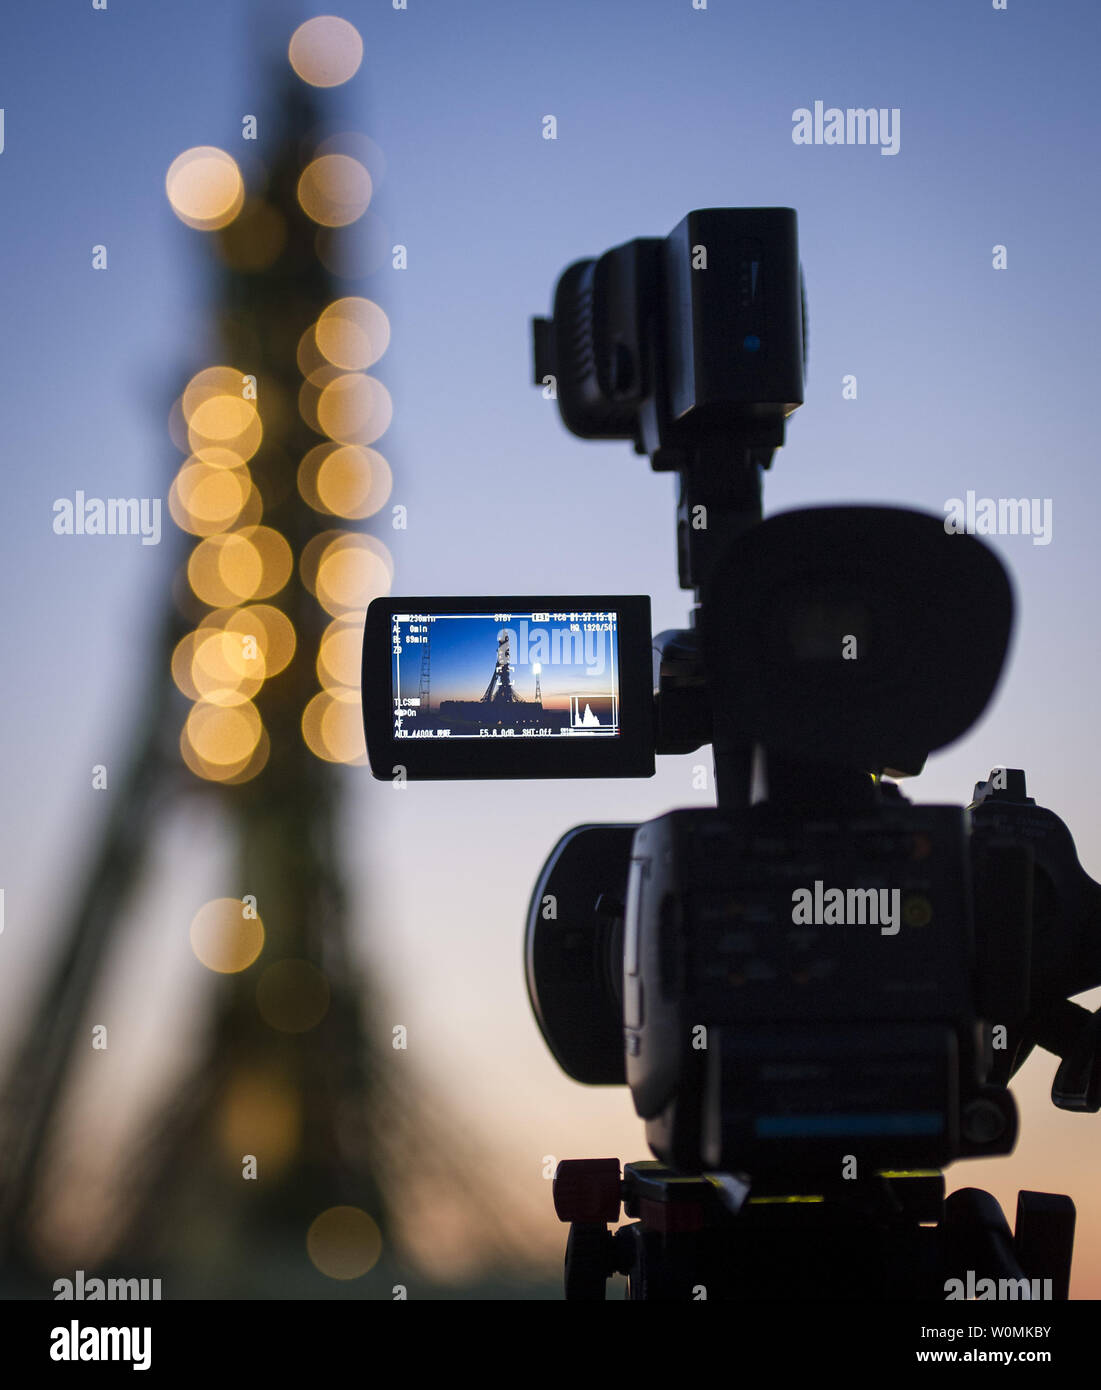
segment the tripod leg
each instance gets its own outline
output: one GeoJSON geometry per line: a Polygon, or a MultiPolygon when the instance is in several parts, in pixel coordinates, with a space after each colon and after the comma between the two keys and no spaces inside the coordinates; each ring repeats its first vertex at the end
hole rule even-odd
{"type": "Polygon", "coordinates": [[[1019,1191],[1015,1228],[1015,1244],[1020,1262],[1030,1279],[1051,1282],[1051,1297],[1056,1300],[1068,1300],[1076,1214],[1073,1202],[1067,1195],[1019,1191]]]}
{"type": "Polygon", "coordinates": [[[571,1301],[603,1301],[606,1297],[606,1281],[616,1270],[616,1252],[614,1238],[604,1225],[584,1222],[573,1222],[570,1228],[565,1257],[565,1298],[571,1301]]]}

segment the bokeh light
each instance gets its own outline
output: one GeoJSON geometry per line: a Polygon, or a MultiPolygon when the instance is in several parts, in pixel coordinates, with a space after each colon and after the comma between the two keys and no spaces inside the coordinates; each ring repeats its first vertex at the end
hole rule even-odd
{"type": "Polygon", "coordinates": [[[205,777],[224,785],[237,785],[245,783],[253,779],[264,769],[270,756],[271,742],[266,728],[262,728],[259,741],[252,753],[243,763],[224,767],[207,763],[205,777]]]}
{"type": "MultiPolygon", "coordinates": [[[[258,692],[267,674],[263,654],[259,650],[251,660],[240,634],[213,627],[187,634],[177,645],[172,656],[171,666],[174,682],[190,700],[204,700],[212,704],[228,706],[243,704],[258,692]]],[[[244,753],[229,761],[239,761],[244,753]]]]}
{"type": "Polygon", "coordinates": [[[318,415],[318,409],[324,389],[343,374],[341,370],[324,361],[321,365],[314,368],[300,386],[298,397],[298,409],[303,420],[315,433],[322,434],[326,433],[318,415]]]}
{"type": "Polygon", "coordinates": [[[213,535],[201,541],[192,552],[187,566],[188,580],[194,593],[202,602],[217,608],[235,605],[255,595],[263,579],[263,563],[259,551],[248,539],[236,533],[213,535]]]}
{"type": "Polygon", "coordinates": [[[193,453],[200,454],[213,445],[237,455],[240,462],[246,462],[256,453],[262,438],[262,426],[259,415],[252,403],[239,396],[216,396],[201,404],[188,421],[188,446],[193,453]]]}
{"type": "Polygon", "coordinates": [[[373,192],[372,180],[367,170],[358,160],[343,154],[320,155],[311,161],[300,176],[297,191],[299,202],[303,210],[314,222],[327,227],[346,226],[358,220],[367,209],[373,192]]]}
{"type": "Polygon", "coordinates": [[[169,491],[168,504],[170,514],[180,528],[199,536],[207,536],[224,530],[238,520],[247,502],[255,492],[253,508],[258,514],[249,518],[252,523],[259,520],[260,500],[247,469],[235,454],[230,456],[238,459],[237,467],[221,467],[197,456],[190,457],[181,467],[169,491]]]}
{"type": "Polygon", "coordinates": [[[389,592],[392,576],[392,563],[385,547],[373,537],[358,535],[332,543],[322,555],[318,565],[316,584],[316,597],[323,608],[333,617],[343,616],[353,610],[366,608],[372,600],[389,592]]]}
{"type": "Polygon", "coordinates": [[[190,929],[190,942],[196,958],[210,970],[220,973],[236,973],[245,969],[258,958],[264,943],[264,929],[259,915],[246,916],[246,904],[240,899],[220,898],[205,903],[194,916],[190,929]]]}
{"type": "Polygon", "coordinates": [[[313,18],[300,25],[291,37],[288,52],[289,61],[297,76],[310,85],[329,88],[339,85],[349,80],[359,68],[363,55],[363,42],[358,30],[350,22],[335,16],[326,15],[313,18]]]}
{"type": "Polygon", "coordinates": [[[284,587],[291,575],[294,561],[289,545],[281,534],[266,526],[250,526],[240,531],[212,535],[204,539],[194,548],[188,562],[188,579],[193,591],[200,600],[214,608],[235,606],[249,599],[269,598],[284,587]]]}
{"type": "Polygon", "coordinates": [[[234,456],[237,465],[250,459],[259,447],[264,432],[255,403],[244,394],[249,387],[248,376],[233,367],[217,366],[201,370],[188,383],[181,400],[181,413],[186,424],[187,449],[215,466],[230,466],[229,457],[234,456]]]}
{"type": "Polygon", "coordinates": [[[382,1237],[376,1222],[362,1209],[351,1206],[337,1206],[322,1212],[310,1225],[306,1240],[308,1256],[320,1272],[334,1279],[348,1280],[360,1277],[374,1267],[382,1252],[382,1237]]]}
{"type": "Polygon", "coordinates": [[[390,425],[392,417],[392,401],[387,388],[374,378],[358,373],[347,373],[338,376],[324,387],[317,404],[318,419],[324,433],[338,442],[367,445],[378,439],[390,425]]]}
{"type": "Polygon", "coordinates": [[[330,443],[317,445],[303,458],[298,471],[298,488],[303,499],[316,511],[349,519],[363,519],[376,513],[390,497],[393,482],[391,470],[385,458],[375,450],[357,445],[340,445],[330,443]]]}
{"type": "Polygon", "coordinates": [[[189,725],[185,723],[180,736],[180,751],[183,762],[192,773],[201,779],[224,785],[232,785],[247,782],[259,774],[266,765],[270,754],[270,739],[266,729],[261,728],[260,737],[255,747],[248,756],[234,763],[226,764],[208,761],[202,757],[191,741],[189,725]]]}
{"type": "Polygon", "coordinates": [[[211,703],[230,706],[244,703],[258,692],[266,676],[263,655],[258,650],[251,658],[247,656],[240,635],[222,630],[208,630],[197,634],[192,660],[191,681],[201,697],[211,703]]]}
{"type": "Polygon", "coordinates": [[[331,364],[348,371],[362,371],[373,365],[386,351],[390,338],[389,320],[383,310],[373,301],[360,297],[345,297],[329,305],[318,318],[315,330],[315,338],[318,349],[331,364]]]}
{"type": "Polygon", "coordinates": [[[262,728],[259,712],[249,700],[229,707],[201,701],[192,707],[184,727],[186,740],[203,764],[225,769],[230,776],[245,765],[259,742],[262,728]]]}
{"type": "Polygon", "coordinates": [[[246,374],[231,366],[217,365],[200,370],[189,380],[181,398],[181,405],[185,419],[189,422],[200,405],[219,396],[231,396],[243,399],[242,393],[245,385],[246,374]]]}
{"type": "Polygon", "coordinates": [[[349,687],[358,687],[360,680],[360,669],[363,637],[362,614],[357,612],[355,616],[337,619],[330,623],[320,639],[317,662],[317,673],[322,687],[340,686],[349,687]]]}
{"type": "Polygon", "coordinates": [[[184,151],[171,164],[166,175],[166,191],[171,207],[178,218],[192,228],[204,231],[215,230],[226,226],[238,215],[244,203],[244,182],[237,164],[227,152],[212,146],[199,146],[184,151]]]}
{"type": "Polygon", "coordinates": [[[310,1030],[321,1021],[328,1009],[330,997],[329,985],[322,972],[306,960],[284,959],[267,966],[257,984],[256,997],[258,1010],[266,1023],[278,1031],[297,1034],[310,1030]]]}
{"type": "Polygon", "coordinates": [[[200,631],[207,628],[225,631],[233,634],[241,649],[241,660],[250,671],[249,663],[258,659],[266,678],[270,678],[285,669],[293,657],[296,647],[296,636],[293,624],[283,611],[269,604],[258,603],[240,607],[221,609],[207,615],[200,624],[200,631]]]}
{"type": "Polygon", "coordinates": [[[343,530],[332,529],[318,534],[311,538],[303,548],[299,560],[299,571],[303,584],[307,591],[316,596],[316,577],[321,558],[329,546],[335,541],[350,537],[353,533],[343,530]]]}
{"type": "Polygon", "coordinates": [[[304,585],[333,617],[347,616],[354,610],[365,609],[373,599],[389,592],[393,574],[393,560],[387,547],[377,538],[360,533],[330,531],[312,538],[303,549],[300,561],[300,573],[304,585]]]}
{"type": "Polygon", "coordinates": [[[386,459],[375,450],[355,445],[346,445],[332,451],[322,461],[317,473],[316,488],[320,499],[330,513],[351,519],[363,519],[376,513],[388,499],[392,490],[392,474],[386,459]]]}
{"type": "Polygon", "coordinates": [[[222,1098],[219,1122],[220,1141],[224,1153],[239,1170],[242,1154],[256,1155],[260,1177],[273,1176],[284,1169],[299,1147],[302,1131],[302,1105],[298,1088],[281,1072],[273,1067],[268,1069],[250,1068],[237,1070],[230,1078],[222,1098]]]}
{"type": "Polygon", "coordinates": [[[189,429],[196,434],[225,447],[230,447],[228,441],[235,440],[245,433],[257,412],[251,402],[235,395],[215,395],[199,404],[188,419],[189,429]]]}
{"type": "Polygon", "coordinates": [[[363,765],[367,762],[361,703],[358,690],[340,687],[322,689],[308,703],[303,713],[301,726],[304,741],[313,754],[324,761],[353,765],[363,765]]]}

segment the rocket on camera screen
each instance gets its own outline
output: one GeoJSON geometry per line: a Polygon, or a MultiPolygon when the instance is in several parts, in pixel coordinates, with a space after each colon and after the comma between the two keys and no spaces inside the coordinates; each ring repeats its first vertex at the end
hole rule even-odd
{"type": "Polygon", "coordinates": [[[620,732],[617,611],[541,611],[519,612],[394,613],[390,619],[394,739],[537,738],[615,738],[620,732]]]}

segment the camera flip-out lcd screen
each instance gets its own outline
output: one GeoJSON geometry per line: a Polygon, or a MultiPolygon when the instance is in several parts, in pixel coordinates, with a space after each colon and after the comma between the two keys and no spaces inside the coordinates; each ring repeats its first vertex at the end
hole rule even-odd
{"type": "Polygon", "coordinates": [[[369,757],[374,775],[387,780],[402,774],[412,778],[646,776],[653,774],[652,679],[648,598],[633,596],[496,598],[414,598],[377,600],[368,611],[364,648],[364,704],[369,757]]]}

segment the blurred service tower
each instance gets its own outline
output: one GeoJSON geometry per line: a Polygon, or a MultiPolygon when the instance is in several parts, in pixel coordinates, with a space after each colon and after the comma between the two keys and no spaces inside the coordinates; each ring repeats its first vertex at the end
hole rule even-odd
{"type": "Polygon", "coordinates": [[[166,1297],[290,1296],[337,1291],[335,1283],[389,1262],[384,1141],[393,1142],[414,1099],[388,1080],[389,1020],[374,1018],[372,991],[352,958],[340,857],[342,764],[365,761],[359,715],[358,660],[365,604],[390,586],[390,553],[361,527],[390,497],[390,471],[373,444],[389,424],[389,393],[366,372],[386,350],[390,325],[365,283],[390,257],[369,204],[381,161],[373,142],[320,120],[319,98],[305,80],[287,76],[277,118],[261,117],[239,160],[206,145],[182,154],[167,174],[173,210],[210,243],[216,278],[213,312],[221,356],[195,373],[171,410],[170,431],[181,456],[168,499],[180,558],[135,726],[131,752],[113,780],[90,866],[75,890],[23,1049],[15,1058],[5,1090],[0,1237],[6,1278],[41,1282],[44,1267],[35,1236],[62,1102],[89,1051],[89,1003],[148,857],[156,828],[188,797],[199,797],[223,826],[231,873],[217,898],[147,923],[147,930],[189,933],[196,957],[212,972],[213,1011],[194,1017],[194,1068],[181,1087],[171,1087],[124,1184],[129,1197],[105,1266],[164,1277],[166,1297]]]}

